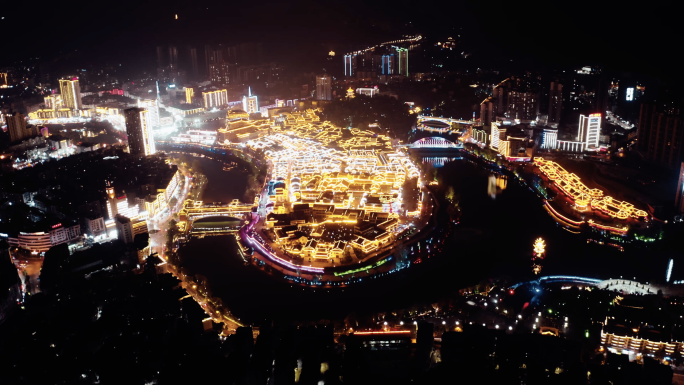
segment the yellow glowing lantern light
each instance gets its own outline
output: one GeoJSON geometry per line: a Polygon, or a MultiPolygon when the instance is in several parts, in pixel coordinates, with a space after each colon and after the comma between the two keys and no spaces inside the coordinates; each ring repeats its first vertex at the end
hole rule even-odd
{"type": "Polygon", "coordinates": [[[534,250],[535,255],[539,256],[545,253],[545,243],[543,239],[542,238],[538,238],[533,244],[534,250]]]}

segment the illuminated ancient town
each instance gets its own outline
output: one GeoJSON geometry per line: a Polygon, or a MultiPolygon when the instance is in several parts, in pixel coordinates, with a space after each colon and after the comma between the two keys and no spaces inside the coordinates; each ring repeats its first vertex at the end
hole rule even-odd
{"type": "Polygon", "coordinates": [[[684,253],[684,101],[680,63],[674,57],[680,22],[672,5],[545,4],[532,7],[511,2],[430,3],[316,2],[311,1],[240,3],[205,0],[198,2],[89,3],[68,1],[30,6],[9,2],[0,17],[6,45],[0,58],[0,384],[135,384],[336,385],[353,384],[684,385],[684,253]]]}

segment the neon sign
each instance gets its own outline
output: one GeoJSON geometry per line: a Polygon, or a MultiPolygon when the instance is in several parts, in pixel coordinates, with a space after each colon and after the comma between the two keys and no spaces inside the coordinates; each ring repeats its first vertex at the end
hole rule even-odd
{"type": "Polygon", "coordinates": [[[63,224],[59,223],[54,225],[53,224],[52,229],[53,229],[63,226],[61,225],[63,224]]]}

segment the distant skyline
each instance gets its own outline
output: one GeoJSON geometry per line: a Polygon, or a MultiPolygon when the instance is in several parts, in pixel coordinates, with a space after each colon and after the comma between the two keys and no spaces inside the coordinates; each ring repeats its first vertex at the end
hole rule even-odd
{"type": "Polygon", "coordinates": [[[285,61],[306,62],[306,56],[322,48],[321,44],[359,44],[370,43],[403,33],[421,32],[430,38],[462,33],[465,46],[479,58],[524,60],[524,66],[549,67],[588,65],[603,65],[614,69],[662,76],[677,73],[676,48],[670,42],[681,34],[676,30],[675,13],[652,2],[638,9],[583,5],[579,3],[533,5],[500,1],[443,5],[439,2],[416,3],[404,1],[369,3],[356,0],[335,4],[307,0],[290,3],[267,1],[248,3],[230,3],[213,0],[201,0],[190,2],[156,0],[141,2],[125,0],[110,4],[78,0],[67,3],[50,3],[28,10],[23,3],[11,3],[4,7],[0,27],[12,48],[3,50],[0,66],[7,66],[18,60],[38,57],[50,59],[63,53],[79,56],[84,65],[109,63],[113,64],[154,66],[156,45],[171,43],[179,46],[218,43],[236,44],[256,41],[264,43],[266,57],[285,61]]]}

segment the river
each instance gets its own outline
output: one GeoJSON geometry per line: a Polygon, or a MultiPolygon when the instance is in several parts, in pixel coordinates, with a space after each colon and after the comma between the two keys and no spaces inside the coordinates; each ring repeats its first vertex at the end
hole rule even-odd
{"type": "MultiPolygon", "coordinates": [[[[221,297],[232,313],[246,322],[257,324],[266,319],[313,321],[324,319],[341,319],[351,312],[361,313],[393,310],[407,307],[417,303],[432,303],[463,288],[489,278],[507,278],[510,283],[533,278],[531,270],[532,244],[536,238],[543,237],[547,245],[542,275],[564,274],[605,279],[622,277],[644,281],[663,280],[670,256],[659,255],[644,248],[627,248],[624,252],[612,247],[587,242],[587,235],[573,234],[558,226],[542,207],[541,199],[534,192],[511,177],[505,180],[480,164],[464,158],[447,162],[436,169],[442,190],[452,186],[462,209],[462,216],[441,253],[397,273],[367,280],[343,289],[304,288],[281,281],[252,265],[246,266],[237,253],[233,236],[210,237],[192,241],[181,249],[183,266],[208,278],[213,295],[221,297]]],[[[247,174],[234,170],[224,172],[220,163],[202,159],[202,166],[210,182],[204,201],[229,201],[240,196],[245,187],[247,174]]]]}

